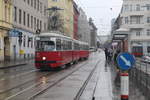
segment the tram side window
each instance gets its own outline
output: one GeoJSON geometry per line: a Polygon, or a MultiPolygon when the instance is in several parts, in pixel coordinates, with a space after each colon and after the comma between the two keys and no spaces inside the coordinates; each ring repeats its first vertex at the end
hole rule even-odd
{"type": "Polygon", "coordinates": [[[83,50],[84,50],[83,45],[80,45],[80,49],[83,50]]]}
{"type": "Polygon", "coordinates": [[[79,44],[78,43],[74,43],[74,50],[79,50],[79,44]]]}
{"type": "Polygon", "coordinates": [[[71,50],[72,50],[72,42],[70,40],[68,43],[68,49],[71,50]]]}
{"type": "Polygon", "coordinates": [[[150,53],[150,46],[147,47],[147,52],[150,53]]]}
{"type": "Polygon", "coordinates": [[[63,50],[67,50],[67,41],[65,40],[63,40],[62,47],[63,45],[63,50]]]}
{"type": "Polygon", "coordinates": [[[56,39],[56,50],[61,50],[61,39],[56,39]]]}

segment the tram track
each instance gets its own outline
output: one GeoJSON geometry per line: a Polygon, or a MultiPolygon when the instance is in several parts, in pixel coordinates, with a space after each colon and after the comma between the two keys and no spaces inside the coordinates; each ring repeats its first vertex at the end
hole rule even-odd
{"type": "MultiPolygon", "coordinates": [[[[8,97],[3,100],[16,100],[11,98],[13,98],[31,89],[35,87],[37,88],[38,86],[39,88],[42,87],[43,82],[40,80],[42,77],[48,78],[53,75],[54,77],[54,75],[58,76],[56,74],[60,75],[64,73],[65,73],[66,70],[61,70],[63,71],[55,72],[50,74],[48,73],[47,75],[43,75],[39,78],[35,80],[37,80],[39,81],[35,84],[25,88],[23,90],[16,93],[15,94],[8,97]]],[[[69,74],[66,75],[66,76],[60,79],[56,82],[54,82],[50,80],[47,81],[48,85],[50,83],[54,83],[51,85],[47,87],[49,88],[46,88],[41,91],[36,91],[36,93],[34,95],[30,96],[31,97],[26,100],[32,100],[33,97],[37,95],[42,93],[48,89],[52,87],[56,84],[60,82],[60,81],[65,79],[65,78],[69,76],[69,74]]],[[[76,71],[77,70],[80,69],[81,66],[85,66],[86,63],[85,62],[81,63],[81,65],[76,69],[74,70],[76,71]]],[[[20,86],[15,87],[15,88],[19,87],[18,88],[23,85],[21,83],[20,86]]],[[[73,66],[67,69],[67,70],[73,67],[77,67],[75,66],[73,66]]],[[[33,81],[36,79],[28,81],[29,82],[33,81]]],[[[27,82],[25,83],[24,84],[24,85],[28,83],[27,82]]],[[[70,73],[70,74],[74,72],[74,71],[70,73]]],[[[9,89],[8,91],[10,91],[9,89]]]]}
{"type": "Polygon", "coordinates": [[[97,67],[101,60],[99,60],[96,64],[92,71],[91,72],[82,86],[75,97],[74,100],[80,100],[81,95],[82,95],[87,85],[91,79],[94,73],[97,68],[97,67]]]}
{"type": "MultiPolygon", "coordinates": [[[[73,71],[67,75],[58,80],[52,84],[48,86],[48,87],[41,91],[40,91],[34,95],[29,98],[28,100],[35,100],[36,97],[44,93],[49,89],[50,89],[55,86],[59,83],[64,80],[77,71],[83,67],[83,66],[73,71]]],[[[76,96],[75,96],[74,100],[79,100],[79,99],[87,85],[91,78],[93,74],[96,69],[98,64],[99,64],[100,60],[96,63],[96,64],[92,71],[91,70],[90,74],[86,80],[83,85],[80,89],[76,96]]],[[[86,63],[84,66],[87,65],[86,63]]]]}
{"type": "Polygon", "coordinates": [[[38,96],[44,93],[49,89],[55,86],[59,83],[67,78],[72,74],[80,69],[84,66],[88,64],[86,63],[83,65],[82,65],[76,69],[72,71],[68,74],[61,78],[55,82],[52,82],[54,83],[50,85],[46,88],[41,91],[40,91],[29,98],[27,99],[29,100],[33,100],[38,96]]]}
{"type": "Polygon", "coordinates": [[[0,95],[12,90],[15,89],[22,87],[24,87],[22,86],[32,82],[36,80],[38,80],[44,76],[52,75],[54,73],[46,73],[48,74],[44,74],[36,78],[33,78],[22,83],[15,86],[11,88],[9,88],[3,91],[0,91],[0,95]]]}

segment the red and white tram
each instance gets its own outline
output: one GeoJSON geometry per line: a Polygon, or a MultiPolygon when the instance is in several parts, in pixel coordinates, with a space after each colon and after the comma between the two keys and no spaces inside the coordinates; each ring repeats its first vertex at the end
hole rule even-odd
{"type": "Polygon", "coordinates": [[[37,69],[43,69],[54,68],[63,67],[67,64],[74,63],[72,62],[76,62],[80,59],[87,59],[89,56],[89,45],[86,43],[76,40],[72,39],[69,37],[58,34],[54,33],[56,32],[51,32],[49,33],[41,33],[37,38],[36,44],[35,61],[35,65],[37,69]]]}

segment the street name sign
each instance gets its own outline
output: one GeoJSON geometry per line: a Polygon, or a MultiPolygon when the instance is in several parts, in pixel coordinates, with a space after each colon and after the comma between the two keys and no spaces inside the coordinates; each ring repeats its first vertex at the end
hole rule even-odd
{"type": "Polygon", "coordinates": [[[135,63],[135,57],[129,53],[123,52],[125,53],[120,53],[117,58],[117,62],[120,69],[123,70],[128,70],[132,68],[135,63]]]}

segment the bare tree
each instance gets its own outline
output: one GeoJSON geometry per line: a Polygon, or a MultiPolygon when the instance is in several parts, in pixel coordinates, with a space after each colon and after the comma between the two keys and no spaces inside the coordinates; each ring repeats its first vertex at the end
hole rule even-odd
{"type": "Polygon", "coordinates": [[[63,28],[64,22],[61,15],[60,14],[57,10],[56,8],[51,8],[49,11],[48,25],[48,30],[53,31],[58,31],[63,32],[63,28]],[[52,10],[51,11],[51,9],[52,9],[52,10]]]}

